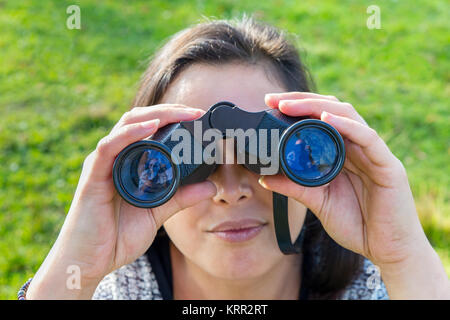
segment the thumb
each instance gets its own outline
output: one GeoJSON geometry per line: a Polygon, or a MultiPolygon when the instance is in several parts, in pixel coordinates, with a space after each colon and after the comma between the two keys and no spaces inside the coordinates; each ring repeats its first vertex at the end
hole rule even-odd
{"type": "Polygon", "coordinates": [[[155,220],[157,228],[160,228],[171,216],[180,211],[187,208],[195,205],[202,201],[213,197],[217,192],[216,186],[210,181],[207,180],[202,182],[184,186],[180,187],[175,194],[172,199],[160,206],[155,208],[150,209],[155,220]]]}
{"type": "Polygon", "coordinates": [[[301,203],[311,210],[314,214],[319,214],[322,208],[322,204],[324,203],[326,190],[327,186],[315,187],[307,187],[299,185],[292,181],[284,175],[276,175],[272,176],[261,176],[258,182],[259,182],[261,186],[268,190],[273,191],[294,199],[301,203]]]}

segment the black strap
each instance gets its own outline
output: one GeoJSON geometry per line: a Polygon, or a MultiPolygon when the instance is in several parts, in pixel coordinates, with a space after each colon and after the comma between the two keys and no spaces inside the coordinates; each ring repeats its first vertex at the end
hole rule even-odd
{"type": "Polygon", "coordinates": [[[169,246],[170,240],[165,231],[160,229],[152,244],[146,253],[157,282],[158,284],[158,288],[161,294],[163,300],[173,300],[173,287],[172,268],[170,254],[170,250],[169,246]]]}
{"type": "Polygon", "coordinates": [[[288,198],[285,196],[275,192],[273,192],[273,205],[274,223],[276,236],[279,247],[281,251],[285,254],[297,254],[301,252],[306,228],[305,223],[302,228],[295,242],[292,244],[291,238],[288,219],[288,198]]]}

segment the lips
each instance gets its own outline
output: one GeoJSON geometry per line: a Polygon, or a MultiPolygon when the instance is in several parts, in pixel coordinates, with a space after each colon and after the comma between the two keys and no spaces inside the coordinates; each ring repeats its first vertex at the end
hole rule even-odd
{"type": "Polygon", "coordinates": [[[220,224],[216,226],[210,231],[208,231],[219,238],[228,242],[242,242],[247,241],[257,236],[267,223],[265,223],[255,219],[243,219],[241,220],[227,221],[220,224]]]}

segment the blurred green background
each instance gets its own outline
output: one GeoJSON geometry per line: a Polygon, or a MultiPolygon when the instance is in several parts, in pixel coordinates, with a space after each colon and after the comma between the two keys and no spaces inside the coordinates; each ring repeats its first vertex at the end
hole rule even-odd
{"type": "Polygon", "coordinates": [[[0,299],[14,299],[18,289],[39,267],[57,236],[69,207],[79,176],[83,160],[128,108],[137,89],[138,82],[150,55],[170,35],[206,17],[231,18],[247,13],[296,35],[305,61],[313,75],[320,93],[334,95],[353,104],[371,126],[375,128],[406,166],[424,229],[450,274],[450,154],[449,109],[450,47],[449,22],[450,2],[446,1],[260,1],[93,1],[0,1],[0,299]],[[67,7],[73,4],[79,5],[81,12],[81,30],[70,30],[66,27],[67,7]],[[381,29],[369,30],[365,24],[369,16],[365,9],[374,4],[381,8],[381,29]]]}

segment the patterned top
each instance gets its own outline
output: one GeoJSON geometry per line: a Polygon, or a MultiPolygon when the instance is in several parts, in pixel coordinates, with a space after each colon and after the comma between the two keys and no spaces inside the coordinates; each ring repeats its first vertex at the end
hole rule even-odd
{"type": "MultiPolygon", "coordinates": [[[[100,300],[162,300],[162,297],[155,274],[149,261],[146,255],[143,255],[134,262],[118,269],[107,275],[99,284],[93,296],[93,299],[100,300]]],[[[365,259],[362,270],[346,288],[340,293],[339,300],[376,300],[389,299],[386,289],[381,279],[379,271],[369,260],[365,259]]]]}

